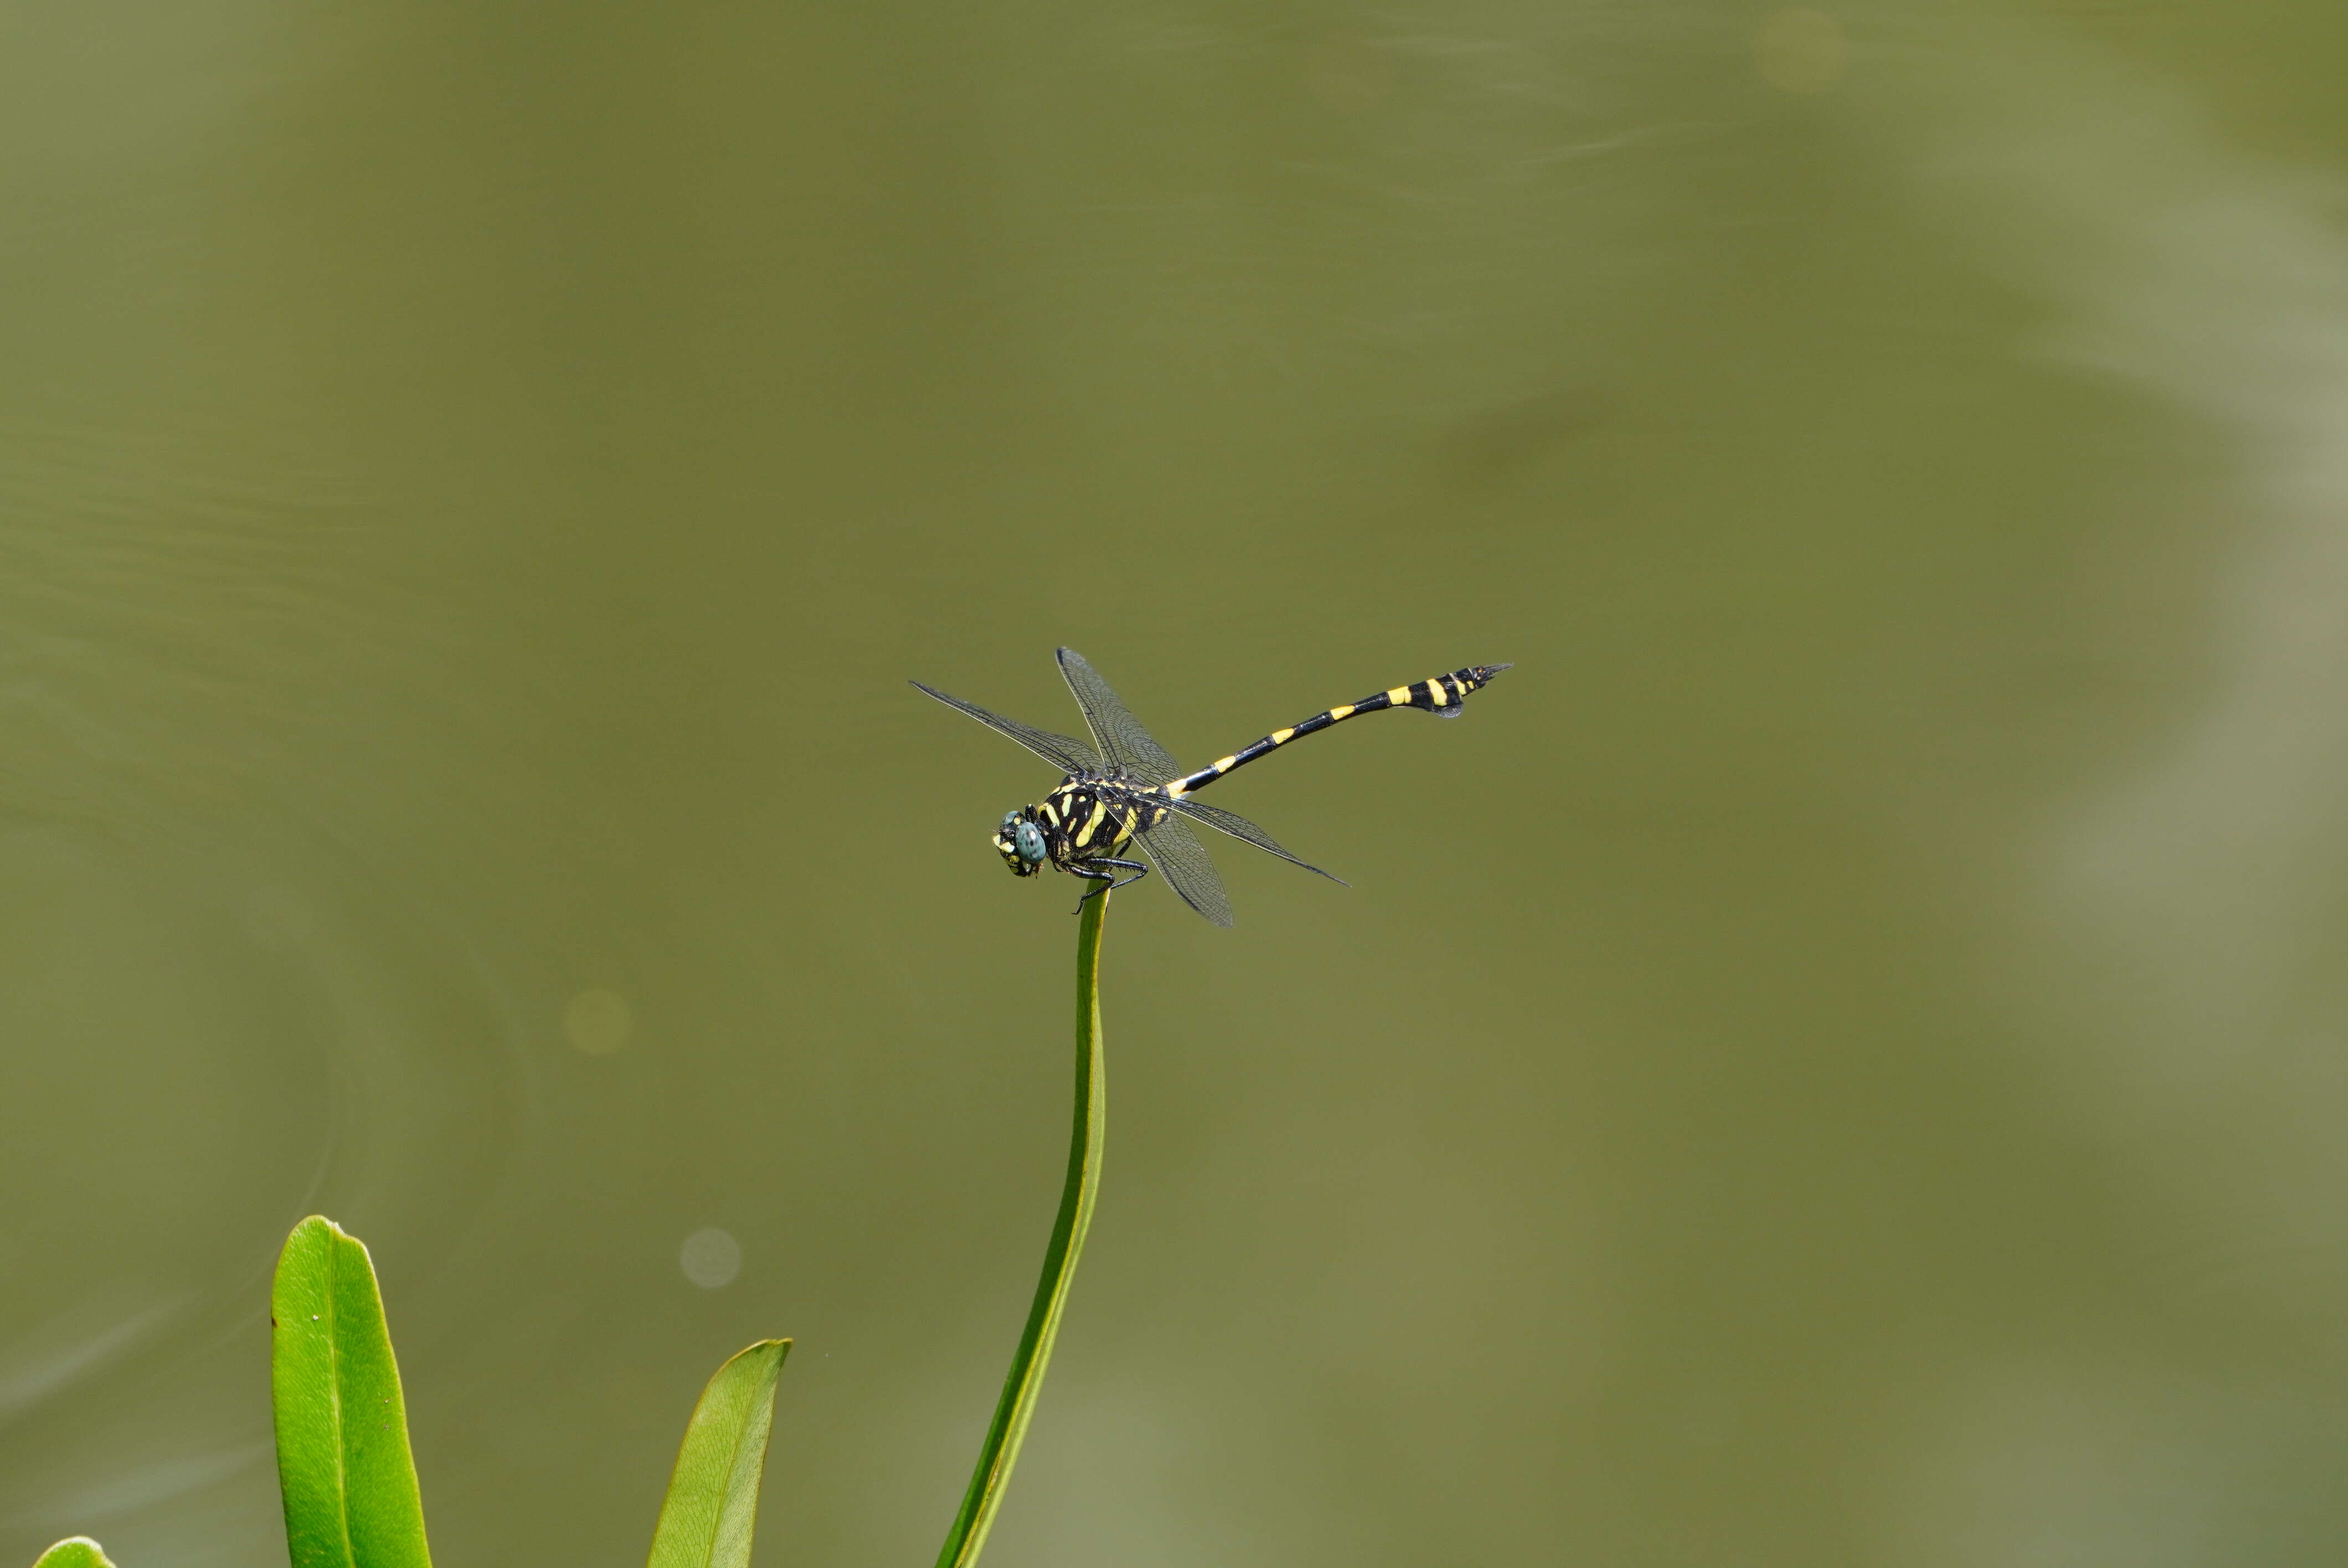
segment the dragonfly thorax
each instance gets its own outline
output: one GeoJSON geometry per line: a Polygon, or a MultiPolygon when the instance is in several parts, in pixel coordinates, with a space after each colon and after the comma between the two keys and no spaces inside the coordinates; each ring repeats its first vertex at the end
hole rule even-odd
{"type": "Polygon", "coordinates": [[[1035,876],[1047,864],[1063,870],[1121,853],[1140,829],[1156,825],[1167,813],[1160,793],[1138,784],[1126,775],[1088,772],[1072,774],[1039,803],[1008,814],[997,830],[994,845],[1015,876],[1035,876]]]}

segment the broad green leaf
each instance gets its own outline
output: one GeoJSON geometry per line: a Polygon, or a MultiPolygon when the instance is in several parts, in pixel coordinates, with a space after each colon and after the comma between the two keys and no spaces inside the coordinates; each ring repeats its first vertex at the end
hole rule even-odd
{"type": "Polygon", "coordinates": [[[1035,1408],[1097,1195],[1105,1132],[1105,1082],[1098,995],[1098,955],[1108,896],[1105,891],[1085,900],[1077,947],[1074,1113],[1068,1164],[1063,1193],[1034,1300],[969,1487],[938,1560],[938,1568],[967,1568],[977,1561],[1002,1500],[1035,1408]]]}
{"type": "Polygon", "coordinates": [[[747,1568],[778,1379],[791,1341],[765,1340],[751,1345],[726,1362],[709,1380],[689,1421],[663,1508],[650,1557],[650,1568],[747,1568]]]}
{"type": "Polygon", "coordinates": [[[399,1378],[371,1262],[365,1246],[325,1218],[313,1215],[295,1226],[282,1254],[272,1291],[273,1409],[282,1494],[292,1568],[430,1568],[420,1498],[409,1450],[399,1378]]]}
{"type": "Polygon", "coordinates": [[[59,1542],[43,1553],[35,1564],[35,1568],[115,1568],[96,1541],[84,1537],[73,1537],[59,1542]]]}

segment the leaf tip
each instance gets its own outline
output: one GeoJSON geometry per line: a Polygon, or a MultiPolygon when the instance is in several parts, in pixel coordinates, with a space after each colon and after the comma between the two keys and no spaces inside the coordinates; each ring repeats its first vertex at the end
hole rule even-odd
{"type": "Polygon", "coordinates": [[[61,1540],[44,1552],[36,1561],[34,1568],[115,1568],[96,1540],[86,1536],[77,1536],[61,1540]]]}

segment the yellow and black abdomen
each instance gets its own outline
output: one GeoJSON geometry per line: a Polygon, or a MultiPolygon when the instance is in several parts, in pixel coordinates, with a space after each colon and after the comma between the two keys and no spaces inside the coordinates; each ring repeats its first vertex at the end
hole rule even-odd
{"type": "Polygon", "coordinates": [[[1323,712],[1269,735],[1186,776],[1169,782],[1166,791],[1177,799],[1292,741],[1360,715],[1401,707],[1413,707],[1447,718],[1458,716],[1466,699],[1511,665],[1469,666],[1424,681],[1375,693],[1357,702],[1323,712]]]}

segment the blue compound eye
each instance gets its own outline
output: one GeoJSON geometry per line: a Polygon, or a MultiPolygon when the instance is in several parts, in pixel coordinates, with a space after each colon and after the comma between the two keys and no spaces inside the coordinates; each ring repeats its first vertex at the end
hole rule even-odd
{"type": "Polygon", "coordinates": [[[1020,858],[1032,865],[1043,862],[1046,854],[1044,836],[1040,829],[1032,822],[1021,820],[1011,825],[1015,850],[1020,858]]]}

